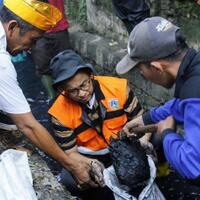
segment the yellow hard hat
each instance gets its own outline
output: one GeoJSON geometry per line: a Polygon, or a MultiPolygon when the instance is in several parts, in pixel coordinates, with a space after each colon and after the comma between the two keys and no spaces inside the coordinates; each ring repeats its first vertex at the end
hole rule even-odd
{"type": "Polygon", "coordinates": [[[15,14],[21,18],[25,21],[31,24],[39,29],[47,31],[48,30],[54,27],[57,23],[57,22],[61,20],[62,16],[62,14],[59,9],[47,3],[42,2],[35,0],[4,0],[4,6],[6,7],[15,14]]]}

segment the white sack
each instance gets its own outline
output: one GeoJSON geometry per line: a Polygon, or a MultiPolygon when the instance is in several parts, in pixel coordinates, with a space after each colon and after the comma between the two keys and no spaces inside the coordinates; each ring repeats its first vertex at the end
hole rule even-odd
{"type": "Polygon", "coordinates": [[[34,190],[32,186],[33,182],[31,172],[29,167],[27,153],[25,152],[24,152],[11,149],[4,151],[0,156],[0,200],[37,200],[37,198],[34,190]]]}

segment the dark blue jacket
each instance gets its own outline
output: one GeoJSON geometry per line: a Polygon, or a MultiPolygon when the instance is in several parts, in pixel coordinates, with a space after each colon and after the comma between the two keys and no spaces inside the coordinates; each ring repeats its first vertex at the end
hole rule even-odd
{"type": "Polygon", "coordinates": [[[176,84],[174,98],[166,103],[162,106],[152,109],[147,113],[143,115],[143,119],[145,124],[151,123],[155,123],[160,121],[171,115],[172,115],[178,124],[182,124],[184,129],[184,135],[178,134],[171,130],[165,131],[165,134],[163,136],[163,146],[166,158],[173,167],[184,177],[190,179],[195,179],[200,176],[200,53],[196,53],[196,51],[192,49],[189,49],[182,62],[180,66],[176,80],[176,84]]]}
{"type": "Polygon", "coordinates": [[[3,5],[3,0],[0,0],[0,9],[3,5]]]}

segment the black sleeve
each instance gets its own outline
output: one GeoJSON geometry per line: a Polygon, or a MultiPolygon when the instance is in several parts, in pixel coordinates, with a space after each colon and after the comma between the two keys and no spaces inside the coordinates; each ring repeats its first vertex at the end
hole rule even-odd
{"type": "Polygon", "coordinates": [[[142,107],[137,97],[135,95],[134,97],[133,91],[130,90],[129,95],[126,102],[124,106],[124,110],[127,114],[130,119],[134,117],[139,113],[142,111],[142,107]]]}

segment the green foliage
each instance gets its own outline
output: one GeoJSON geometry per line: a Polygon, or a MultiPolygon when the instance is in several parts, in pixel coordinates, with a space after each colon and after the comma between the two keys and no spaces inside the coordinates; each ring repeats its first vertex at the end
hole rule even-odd
{"type": "Polygon", "coordinates": [[[74,21],[75,21],[75,23],[85,24],[87,21],[86,4],[86,0],[66,0],[67,9],[69,18],[74,21]]]}
{"type": "Polygon", "coordinates": [[[112,0],[111,2],[111,0],[107,1],[109,0],[97,0],[96,3],[97,6],[100,6],[105,9],[109,11],[113,12],[112,0]]]}
{"type": "Polygon", "coordinates": [[[191,1],[180,1],[180,0],[176,2],[176,9],[174,15],[177,18],[185,18],[198,19],[200,17],[199,6],[195,3],[197,2],[191,1]]]}

